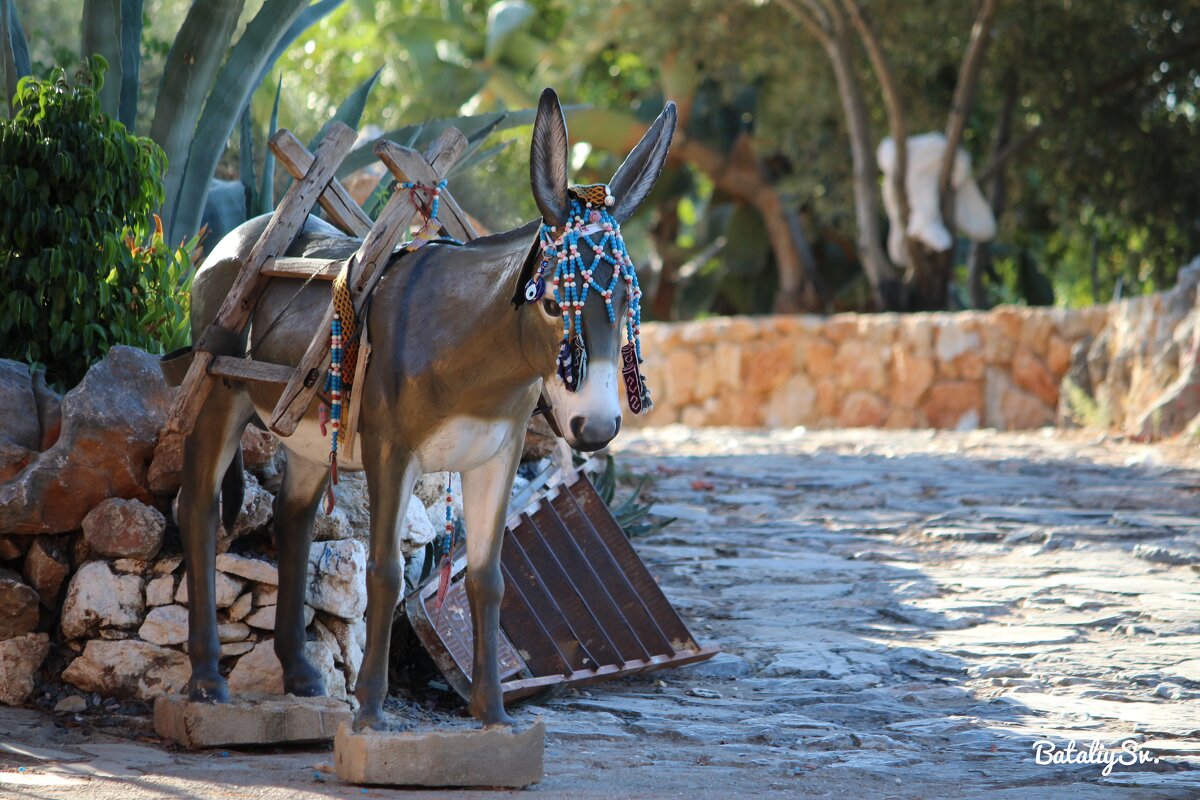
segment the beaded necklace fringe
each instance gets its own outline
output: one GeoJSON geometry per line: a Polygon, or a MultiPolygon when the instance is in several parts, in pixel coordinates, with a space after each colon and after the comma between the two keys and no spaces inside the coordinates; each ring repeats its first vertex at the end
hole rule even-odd
{"type": "Polygon", "coordinates": [[[621,347],[623,377],[629,408],[635,415],[647,412],[654,406],[640,366],[643,362],[640,337],[642,291],[618,223],[608,209],[615,202],[605,183],[570,188],[571,205],[563,230],[543,223],[540,230],[541,257],[535,273],[525,286],[525,300],[536,303],[546,292],[546,274],[552,270],[552,289],[562,312],[563,334],[556,362],[557,374],[569,391],[577,391],[587,376],[587,349],[582,326],[582,312],[590,294],[603,297],[610,325],[618,325],[612,299],[618,281],[625,281],[627,306],[624,316],[626,343],[621,347]],[[614,268],[608,285],[599,284],[594,271],[604,261],[614,268]],[[589,264],[580,250],[590,250],[593,254],[589,264]],[[604,234],[598,242],[591,237],[598,233],[604,234]]]}
{"type": "MultiPolygon", "coordinates": [[[[353,390],[354,379],[361,377],[354,374],[358,343],[359,321],[354,311],[354,303],[350,295],[348,270],[344,268],[334,281],[334,319],[329,327],[329,375],[325,379],[325,391],[329,396],[329,409],[323,405],[318,412],[321,434],[326,435],[326,422],[329,427],[329,485],[325,487],[325,513],[330,516],[334,511],[334,488],[337,484],[337,448],[342,426],[342,404],[353,390]]],[[[392,191],[407,190],[414,206],[425,218],[425,222],[404,248],[409,252],[416,251],[437,237],[443,225],[438,220],[438,210],[446,183],[443,178],[435,187],[408,181],[392,183],[392,191]],[[428,202],[420,198],[421,192],[427,196],[428,202]]]]}

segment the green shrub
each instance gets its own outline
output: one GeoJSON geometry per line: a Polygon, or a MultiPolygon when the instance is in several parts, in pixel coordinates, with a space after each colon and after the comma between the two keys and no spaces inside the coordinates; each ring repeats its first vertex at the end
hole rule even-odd
{"type": "Polygon", "coordinates": [[[0,355],[46,368],[48,379],[59,386],[71,386],[114,344],[128,344],[160,352],[164,345],[176,345],[186,323],[190,269],[186,248],[166,247],[154,211],[162,203],[166,158],[158,144],[134,134],[101,111],[98,95],[107,65],[102,58],[86,60],[70,82],[62,68],[53,70],[48,79],[22,78],[14,98],[12,119],[0,121],[0,355]]]}

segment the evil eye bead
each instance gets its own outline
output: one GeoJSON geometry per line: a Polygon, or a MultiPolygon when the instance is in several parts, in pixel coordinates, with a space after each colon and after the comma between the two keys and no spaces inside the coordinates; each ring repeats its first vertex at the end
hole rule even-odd
{"type": "Polygon", "coordinates": [[[541,298],[545,292],[545,281],[541,277],[528,281],[525,291],[525,298],[527,302],[535,302],[541,298]]]}

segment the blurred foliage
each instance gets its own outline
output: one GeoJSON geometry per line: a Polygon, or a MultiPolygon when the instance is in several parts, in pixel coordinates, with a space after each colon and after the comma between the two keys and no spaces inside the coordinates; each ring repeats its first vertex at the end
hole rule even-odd
{"type": "Polygon", "coordinates": [[[13,119],[0,121],[0,357],[16,359],[46,369],[48,380],[60,387],[73,385],[114,344],[128,344],[158,352],[185,343],[190,267],[187,248],[167,247],[153,211],[162,200],[163,151],[153,141],[133,135],[101,111],[99,97],[106,65],[99,59],[86,62],[70,81],[62,69],[52,70],[48,79],[22,78],[13,100],[13,119]]]}
{"type": "MultiPolygon", "coordinates": [[[[422,120],[531,107],[542,86],[555,85],[566,104],[587,104],[649,120],[666,97],[680,101],[686,135],[722,151],[745,131],[782,196],[800,214],[834,308],[862,308],[870,298],[857,263],[850,158],[840,103],[827,58],[815,41],[771,0],[500,0],[348,0],[299,38],[278,62],[282,81],[279,123],[309,141],[354,89],[382,69],[361,119],[385,132],[422,120]]],[[[1200,249],[1200,152],[1197,141],[1200,49],[1200,0],[1011,0],[1001,4],[964,142],[977,168],[988,162],[1006,79],[1019,86],[1013,139],[1043,123],[1042,135],[1003,164],[1008,196],[986,285],[992,302],[1044,300],[1073,305],[1170,287],[1180,266],[1200,249]]],[[[627,239],[652,295],[655,269],[670,249],[685,264],[676,311],[681,316],[770,310],[775,278],[772,256],[743,206],[716,192],[710,177],[687,167],[669,175],[628,228],[627,239]],[[654,234],[663,214],[678,216],[678,228],[654,234]]],[[[900,87],[911,133],[943,129],[976,4],[956,0],[859,0],[869,11],[900,87]]],[[[482,166],[456,178],[455,194],[489,229],[505,229],[537,214],[528,189],[528,128],[494,133],[493,141],[511,143],[482,166]]],[[[76,54],[78,0],[17,0],[35,64],[60,63],[76,54]]],[[[186,10],[180,0],[146,0],[141,87],[143,103],[152,102],[168,49],[186,10]]],[[[591,150],[588,131],[572,124],[573,167],[579,180],[607,179],[633,142],[591,150]]],[[[858,54],[875,139],[887,133],[883,107],[865,58],[858,54]]],[[[269,79],[253,98],[254,120],[268,119],[277,82],[269,79]]],[[[238,29],[262,6],[260,0],[247,0],[238,29]]],[[[237,179],[236,160],[227,157],[221,177],[237,179]]],[[[960,271],[956,295],[962,297],[966,271],[960,271]]]]}

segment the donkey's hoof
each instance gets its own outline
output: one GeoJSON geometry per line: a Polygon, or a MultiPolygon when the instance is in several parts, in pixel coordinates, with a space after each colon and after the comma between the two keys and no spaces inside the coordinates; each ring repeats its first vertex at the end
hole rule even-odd
{"type": "Polygon", "coordinates": [[[305,663],[298,667],[284,672],[284,688],[286,693],[301,697],[317,697],[326,695],[326,689],[324,679],[318,670],[310,664],[305,663]]]}
{"type": "Polygon", "coordinates": [[[381,710],[365,711],[361,708],[355,716],[352,727],[353,732],[360,733],[369,731],[379,733],[409,731],[413,726],[412,722],[387,713],[381,710]]]}
{"type": "Polygon", "coordinates": [[[188,695],[190,700],[196,702],[219,703],[225,703],[229,701],[230,697],[226,680],[218,674],[212,677],[193,677],[188,684],[188,695]]]}
{"type": "Polygon", "coordinates": [[[507,714],[501,705],[500,708],[479,710],[472,703],[469,709],[473,715],[481,724],[483,728],[504,727],[514,728],[516,724],[514,718],[507,714]]]}

